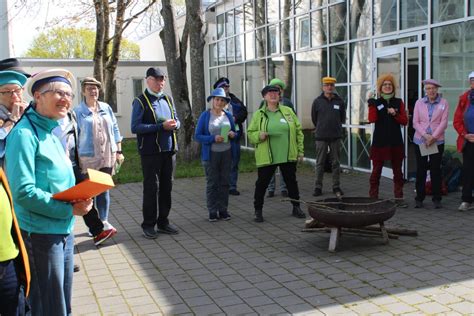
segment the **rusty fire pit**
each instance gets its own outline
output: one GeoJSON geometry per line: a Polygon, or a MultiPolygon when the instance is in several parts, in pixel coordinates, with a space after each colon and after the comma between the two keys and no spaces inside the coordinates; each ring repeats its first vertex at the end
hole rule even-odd
{"type": "Polygon", "coordinates": [[[341,198],[330,198],[307,203],[308,207],[308,211],[312,218],[330,228],[331,228],[331,235],[329,245],[329,251],[335,251],[341,234],[342,228],[360,228],[376,224],[379,224],[381,233],[384,243],[388,243],[388,234],[383,223],[394,215],[396,210],[396,204],[390,200],[382,200],[365,197],[343,197],[341,198]]]}

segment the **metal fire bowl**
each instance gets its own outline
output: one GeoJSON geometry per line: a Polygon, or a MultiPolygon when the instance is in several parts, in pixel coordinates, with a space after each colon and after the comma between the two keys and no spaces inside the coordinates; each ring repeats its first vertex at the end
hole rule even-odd
{"type": "Polygon", "coordinates": [[[365,197],[342,197],[341,199],[335,198],[329,198],[307,203],[308,207],[308,211],[312,218],[331,227],[342,227],[351,228],[362,227],[384,222],[392,217],[395,213],[396,209],[396,205],[393,201],[387,200],[382,200],[365,197]]]}

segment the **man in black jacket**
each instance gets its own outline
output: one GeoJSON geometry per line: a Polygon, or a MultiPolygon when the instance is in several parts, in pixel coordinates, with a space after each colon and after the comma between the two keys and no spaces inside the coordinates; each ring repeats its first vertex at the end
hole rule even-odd
{"type": "Polygon", "coordinates": [[[343,195],[340,185],[340,165],[339,156],[341,145],[341,139],[343,135],[343,129],[342,125],[345,121],[346,113],[346,106],[343,101],[335,92],[335,87],[336,79],[331,77],[325,77],[322,79],[323,87],[323,93],[313,101],[312,108],[312,120],[315,127],[316,165],[316,175],[315,186],[313,196],[318,196],[322,195],[322,184],[324,172],[324,166],[329,147],[330,158],[332,165],[333,193],[339,196],[343,195]]]}
{"type": "Polygon", "coordinates": [[[223,77],[218,79],[213,86],[214,89],[219,88],[223,88],[226,94],[230,99],[228,106],[228,111],[234,116],[234,121],[238,128],[237,135],[234,139],[237,145],[234,147],[237,152],[233,156],[237,157],[232,161],[231,173],[230,176],[230,180],[229,195],[240,195],[240,193],[237,189],[238,172],[238,168],[240,160],[240,139],[242,135],[244,130],[242,125],[246,119],[248,114],[246,107],[240,99],[230,92],[230,81],[227,77],[223,77]]]}
{"type": "Polygon", "coordinates": [[[171,207],[172,176],[173,168],[173,157],[177,150],[176,130],[180,128],[180,124],[172,98],[163,92],[166,79],[165,73],[160,68],[149,68],[146,73],[147,88],[143,94],[133,100],[131,126],[132,133],[137,134],[137,145],[141,160],[143,176],[143,219],[142,226],[144,238],[157,239],[157,232],[168,234],[178,234],[177,228],[169,223],[168,217],[171,207]],[[159,191],[158,189],[157,178],[159,182],[159,191]],[[157,225],[157,231],[154,230],[157,225]]]}

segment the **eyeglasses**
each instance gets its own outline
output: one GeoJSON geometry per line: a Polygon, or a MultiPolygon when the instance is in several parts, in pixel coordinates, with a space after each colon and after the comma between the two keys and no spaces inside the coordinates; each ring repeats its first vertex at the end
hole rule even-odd
{"type": "Polygon", "coordinates": [[[5,91],[0,91],[0,94],[5,95],[12,97],[14,93],[15,94],[19,96],[20,96],[23,90],[22,88],[19,88],[17,89],[5,91]]]}
{"type": "Polygon", "coordinates": [[[74,93],[66,91],[65,91],[58,89],[48,89],[50,90],[46,90],[39,93],[44,94],[50,92],[51,92],[57,96],[61,97],[59,98],[64,98],[70,100],[74,99],[75,96],[74,93]]]}

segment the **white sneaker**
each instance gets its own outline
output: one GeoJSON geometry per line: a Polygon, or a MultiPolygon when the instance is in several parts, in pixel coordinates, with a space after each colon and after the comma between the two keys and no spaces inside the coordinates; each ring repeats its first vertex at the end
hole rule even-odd
{"type": "Polygon", "coordinates": [[[462,202],[459,207],[458,210],[461,211],[466,211],[470,209],[471,205],[471,203],[466,202],[462,202]]]}
{"type": "Polygon", "coordinates": [[[115,229],[115,227],[111,225],[108,221],[103,221],[104,229],[103,227],[104,232],[106,230],[115,229]]]}

